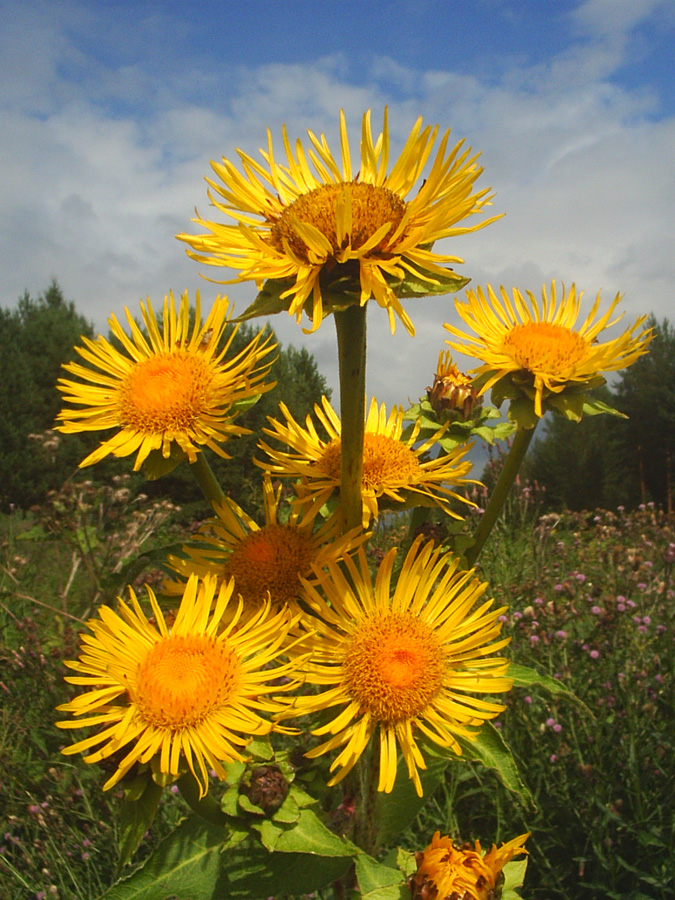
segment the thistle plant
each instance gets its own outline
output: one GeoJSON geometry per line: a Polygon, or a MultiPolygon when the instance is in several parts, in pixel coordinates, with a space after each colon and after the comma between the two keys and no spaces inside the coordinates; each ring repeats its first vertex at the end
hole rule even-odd
{"type": "Polygon", "coordinates": [[[405,300],[461,291],[470,279],[451,268],[464,260],[434,250],[435,242],[489,225],[490,189],[475,190],[482,171],[472,151],[442,135],[419,119],[392,166],[386,110],[382,132],[373,140],[369,111],[363,118],[359,165],[354,167],[344,116],[340,115],[340,161],[322,135],[293,145],[283,131],[284,164],[279,163],[270,134],[261,162],[240,151],[240,165],[214,162],[209,197],[226,222],[196,218],[203,234],[179,236],[197,262],[237,273],[229,282],[253,282],[259,291],[240,320],[286,311],[316,331],[331,316],[336,326],[340,391],[339,411],[324,397],[303,425],[284,407],[269,422],[256,459],[265,497],[265,522],[258,523],[220,488],[207,462],[208,451],[227,457],[227,445],[244,432],[236,416],[272,387],[273,345],[262,330],[240,354],[230,354],[228,300],[218,297],[203,321],[199,301],[165,299],[160,320],[147,302],[140,327],[127,309],[128,333],[111,317],[116,347],[102,337],[85,343],[60,386],[68,405],[59,416],[62,432],[115,430],[81,465],[92,465],[108,454],[135,457],[134,468],[155,479],[180,464],[189,465],[214,513],[180,554],[167,554],[164,590],[119,600],[117,611],[104,605],[93,618],[68,680],[84,689],[61,707],[60,728],[91,731],[63,751],[109,767],[104,789],[123,787],[123,864],[131,858],[167,787],[176,784],[194,811],[141,868],[117,884],[115,896],[180,897],[279,897],[332,889],[335,897],[513,899],[525,873],[525,834],[484,853],[474,835],[429,836],[429,847],[390,849],[450,767],[463,758],[491,767],[526,803],[529,795],[507,746],[492,723],[514,683],[564,693],[555,680],[510,662],[502,627],[509,598],[491,599],[488,585],[473,568],[502,508],[538,421],[547,411],[570,418],[613,412],[588,393],[604,381],[601,373],[628,366],[646,351],[650,337],[641,317],[619,337],[602,343],[619,298],[598,318],[600,297],[579,327],[581,295],[574,286],[558,300],[556,284],[542,298],[479,287],[456,307],[472,335],[448,324],[450,348],[479,358],[481,365],[465,374],[443,350],[432,385],[414,408],[390,408],[365,396],[367,306],[372,299],[415,336],[405,300]],[[472,470],[466,455],[473,439],[493,441],[512,434],[510,453],[475,533],[465,519],[472,470]],[[409,535],[379,558],[369,551],[372,530],[385,510],[409,514],[409,535]],[[441,542],[423,525],[430,510],[450,524],[441,542]],[[506,417],[482,401],[488,389],[506,417]]]}

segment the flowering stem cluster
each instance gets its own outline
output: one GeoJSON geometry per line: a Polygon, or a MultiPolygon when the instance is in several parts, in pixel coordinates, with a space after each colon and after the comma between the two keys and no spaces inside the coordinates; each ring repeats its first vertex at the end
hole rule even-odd
{"type": "MultiPolygon", "coordinates": [[[[401,301],[407,297],[456,292],[468,282],[450,267],[461,260],[433,251],[434,242],[483,227],[495,219],[475,219],[491,201],[489,191],[473,189],[482,170],[461,142],[449,151],[447,131],[432,159],[437,131],[418,122],[389,173],[389,127],[373,141],[369,112],[363,118],[360,167],[354,177],[344,115],[340,120],[341,166],[323,137],[309,133],[309,154],[283,136],[288,165],[277,164],[270,139],[263,166],[243,153],[244,175],[229,160],[214,165],[213,202],[234,224],[199,221],[209,234],[180,237],[201,263],[237,269],[239,281],[266,282],[244,318],[285,310],[318,328],[327,314],[336,318],[341,414],[324,397],[303,429],[283,403],[261,438],[265,523],[256,522],[223,492],[206,459],[206,450],[228,457],[221,445],[247,431],[236,423],[238,414],[267,390],[273,343],[262,331],[233,356],[226,298],[218,298],[202,323],[198,296],[193,319],[188,298],[167,297],[160,322],[149,303],[142,306],[144,334],[127,311],[130,335],[112,318],[115,346],[101,336],[78,350],[87,365],[70,364],[59,386],[74,408],[59,414],[63,432],[117,429],[81,465],[91,465],[107,455],[136,456],[134,467],[156,478],[186,460],[215,514],[165,567],[173,573],[158,596],[148,589],[149,616],[132,589],[116,610],[102,606],[67,680],[85,689],[59,709],[72,715],[59,728],[94,727],[94,733],[63,750],[112,769],[104,789],[121,784],[136,807],[125,819],[150,826],[158,787],[175,782],[194,811],[224,834],[220,849],[246,847],[252,872],[275,873],[275,882],[252,883],[244,897],[311,893],[331,879],[340,897],[348,886],[390,889],[381,895],[397,899],[407,877],[414,897],[497,898],[508,867],[512,894],[525,836],[483,853],[477,840],[470,851],[437,834],[413,867],[392,868],[375,859],[380,843],[411,822],[434,781],[427,768],[430,752],[445,767],[461,756],[496,768],[507,785],[527,797],[513,758],[491,721],[506,708],[495,698],[519,683],[542,684],[541,676],[520,667],[511,676],[501,630],[506,608],[483,596],[488,588],[471,569],[496,523],[538,423],[547,410],[573,418],[601,410],[588,393],[604,371],[627,365],[644,353],[650,336],[636,324],[613,342],[597,341],[614,308],[595,321],[598,301],[581,328],[575,331],[580,295],[574,289],[558,303],[554,284],[540,302],[479,291],[456,309],[475,337],[447,324],[457,349],[470,351],[482,361],[473,380],[441,353],[433,388],[405,431],[403,408],[366,403],[366,313],[372,299],[414,336],[414,326],[401,301]],[[515,429],[514,442],[475,535],[461,534],[470,438],[493,439],[515,429]],[[420,531],[405,553],[395,546],[374,566],[366,552],[371,526],[385,509],[409,510],[416,526],[430,507],[454,520],[453,536],[441,542],[420,531]],[[489,387],[498,406],[509,400],[507,429],[486,425],[497,412],[480,404],[489,387]],[[330,758],[327,788],[343,783],[341,802],[326,800],[318,789],[324,756],[330,758]],[[287,511],[273,480],[291,477],[295,491],[287,511]],[[285,884],[286,856],[294,855],[296,882],[285,884]],[[218,802],[210,791],[214,776],[226,786],[218,802]],[[287,720],[309,723],[302,739],[287,720]],[[403,804],[406,774],[413,792],[403,804]]],[[[248,865],[239,848],[233,857],[220,853],[217,883],[248,865]]],[[[188,823],[192,845],[212,844],[214,834],[188,823]]],[[[165,873],[162,890],[173,892],[171,876],[165,873]]]]}

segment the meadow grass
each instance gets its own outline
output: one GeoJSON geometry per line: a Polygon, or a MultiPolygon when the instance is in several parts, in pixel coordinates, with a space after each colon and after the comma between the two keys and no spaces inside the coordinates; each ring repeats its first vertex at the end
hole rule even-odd
{"type": "MultiPolygon", "coordinates": [[[[503,629],[512,636],[509,657],[558,679],[582,701],[554,700],[542,690],[513,689],[498,723],[518,761],[537,808],[522,807],[490,771],[464,763],[449,766],[446,777],[402,842],[410,851],[424,847],[435,830],[462,840],[503,841],[531,830],[529,871],[523,896],[543,900],[607,897],[619,900],[665,900],[675,893],[675,648],[673,637],[675,537],[672,524],[656,509],[538,516],[530,497],[521,498],[522,509],[500,522],[480,561],[496,600],[509,606],[503,629]]],[[[55,707],[70,697],[62,662],[77,657],[80,624],[100,602],[110,602],[140,553],[152,564],[154,549],[188,535],[171,522],[176,511],[129,495],[120,484],[110,489],[91,486],[51,497],[48,506],[25,517],[17,514],[0,519],[0,850],[0,900],[55,898],[85,900],[99,896],[116,878],[118,833],[115,825],[122,791],[101,792],[105,772],[59,753],[74,735],[54,728],[55,707]]],[[[134,859],[142,860],[185,811],[180,799],[166,790],[160,812],[134,859]]],[[[162,580],[153,565],[134,582],[162,580]]]]}

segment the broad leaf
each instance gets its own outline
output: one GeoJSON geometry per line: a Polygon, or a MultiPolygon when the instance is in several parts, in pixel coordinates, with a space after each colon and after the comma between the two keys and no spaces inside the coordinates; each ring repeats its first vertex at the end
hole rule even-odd
{"type": "Polygon", "coordinates": [[[520,894],[516,890],[523,885],[527,867],[527,858],[520,860],[513,860],[506,864],[503,869],[504,881],[502,888],[501,900],[521,900],[520,894]]]}
{"type": "Polygon", "coordinates": [[[535,805],[532,794],[521,779],[514,757],[497,729],[490,722],[485,722],[481,727],[476,739],[472,741],[461,737],[456,737],[462,748],[462,757],[455,757],[460,760],[464,759],[477,762],[495,771],[505,787],[517,795],[522,803],[534,809],[535,805]]]}
{"type": "Polygon", "coordinates": [[[423,296],[438,295],[457,292],[466,286],[472,279],[460,275],[450,269],[445,270],[445,275],[440,274],[419,268],[422,277],[407,272],[403,280],[399,282],[389,281],[395,293],[400,299],[423,296]]]}
{"type": "Polygon", "coordinates": [[[397,778],[391,793],[378,793],[375,816],[378,823],[378,840],[380,844],[390,843],[396,836],[411,824],[424,804],[442,779],[450,760],[446,757],[432,757],[426,757],[427,769],[419,771],[424,794],[420,799],[417,794],[414,786],[407,773],[407,767],[399,757],[397,778]]]}
{"type": "Polygon", "coordinates": [[[365,853],[361,853],[356,859],[356,873],[359,889],[358,897],[362,900],[401,900],[409,900],[410,892],[406,884],[405,877],[401,870],[377,861],[365,853]]]}
{"type": "Polygon", "coordinates": [[[266,820],[261,823],[253,823],[252,827],[260,832],[263,843],[269,850],[284,853],[306,853],[327,857],[352,857],[358,850],[352,843],[329,830],[311,809],[303,809],[294,823],[290,824],[266,820]]]}
{"type": "Polygon", "coordinates": [[[162,787],[154,782],[150,770],[136,779],[129,786],[120,812],[119,823],[120,838],[119,845],[119,858],[118,865],[120,869],[130,860],[153,821],[162,793],[162,787]]]}
{"type": "Polygon", "coordinates": [[[175,900],[257,900],[270,896],[301,895],[319,890],[344,875],[352,863],[351,856],[326,857],[304,853],[270,853],[256,841],[250,838],[239,843],[229,839],[226,832],[194,816],[186,820],[158,846],[155,851],[136,872],[116,884],[102,895],[101,900],[165,900],[168,896],[175,900]]]}
{"type": "Polygon", "coordinates": [[[555,678],[538,672],[533,669],[522,665],[510,663],[508,673],[509,677],[513,678],[514,687],[520,687],[529,688],[533,686],[541,687],[550,693],[554,695],[575,703],[584,709],[587,714],[593,717],[593,713],[582,700],[555,678]]]}

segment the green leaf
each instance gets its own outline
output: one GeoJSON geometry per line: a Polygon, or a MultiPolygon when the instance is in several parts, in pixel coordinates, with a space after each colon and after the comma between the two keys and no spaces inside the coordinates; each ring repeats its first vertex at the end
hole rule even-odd
{"type": "Polygon", "coordinates": [[[151,772],[147,771],[144,775],[137,778],[129,785],[125,792],[125,799],[121,808],[119,820],[120,839],[119,844],[119,858],[118,865],[120,869],[130,860],[153,821],[162,793],[162,788],[153,781],[151,772]]]}
{"type": "Polygon", "coordinates": [[[457,292],[466,286],[472,279],[460,275],[450,269],[445,270],[445,274],[441,275],[418,267],[420,276],[407,272],[402,281],[388,280],[397,297],[402,299],[423,296],[438,295],[457,292]]]}
{"type": "Polygon", "coordinates": [[[442,779],[450,760],[446,757],[426,757],[427,769],[419,771],[424,794],[420,799],[417,794],[414,786],[407,773],[407,768],[404,764],[401,757],[398,761],[398,772],[392,793],[378,793],[375,818],[378,823],[378,840],[381,845],[389,843],[412,823],[420,810],[442,779]]]}
{"type": "Polygon", "coordinates": [[[349,841],[337,835],[326,826],[311,809],[303,809],[296,822],[289,824],[267,820],[261,823],[255,823],[251,826],[259,831],[265,845],[277,852],[286,853],[306,853],[327,857],[337,857],[352,856],[358,852],[357,848],[349,841]]]}
{"type": "Polygon", "coordinates": [[[294,278],[286,279],[269,279],[265,281],[263,286],[252,303],[243,313],[231,321],[238,322],[261,316],[270,316],[289,309],[292,297],[281,298],[281,294],[292,287],[296,283],[294,278]]]}
{"type": "Polygon", "coordinates": [[[504,866],[502,872],[504,876],[504,882],[502,888],[501,900],[521,900],[520,894],[515,890],[523,885],[527,867],[527,858],[520,860],[512,860],[504,866]]]}
{"type": "Polygon", "coordinates": [[[510,663],[508,674],[513,679],[514,687],[520,687],[529,688],[533,686],[540,686],[550,693],[577,704],[590,716],[594,717],[592,712],[584,702],[558,680],[528,667],[518,664],[510,663]]]}
{"type": "Polygon", "coordinates": [[[508,411],[508,419],[522,429],[534,429],[539,422],[539,418],[536,414],[533,401],[526,397],[521,396],[516,399],[511,401],[508,411]]]}
{"type": "Polygon", "coordinates": [[[98,546],[100,542],[96,528],[92,526],[87,526],[84,528],[77,528],[75,535],[80,551],[84,554],[86,554],[98,546]]]}
{"type": "Polygon", "coordinates": [[[532,794],[521,779],[514,757],[498,730],[489,722],[485,722],[481,727],[476,740],[470,740],[460,737],[456,737],[462,748],[462,756],[456,759],[478,762],[495,771],[504,785],[517,796],[523,805],[536,809],[532,794]]]}
{"type": "MultiPolygon", "coordinates": [[[[360,853],[356,858],[356,873],[361,897],[370,896],[370,893],[382,888],[405,886],[405,880],[401,871],[397,868],[393,868],[374,859],[365,853],[360,853]]],[[[391,896],[398,896],[397,892],[391,896]]]]}
{"type": "Polygon", "coordinates": [[[175,442],[171,442],[169,457],[165,458],[161,450],[157,449],[151,451],[143,464],[143,471],[147,480],[153,481],[173,471],[179,464],[187,459],[187,455],[175,442]]]}
{"type": "Polygon", "coordinates": [[[179,900],[258,900],[271,896],[300,895],[319,890],[342,876],[352,864],[351,856],[335,857],[314,856],[308,853],[270,853],[252,838],[237,843],[228,838],[226,832],[192,815],[163,841],[138,870],[120,881],[102,895],[101,900],[179,900]]]}

